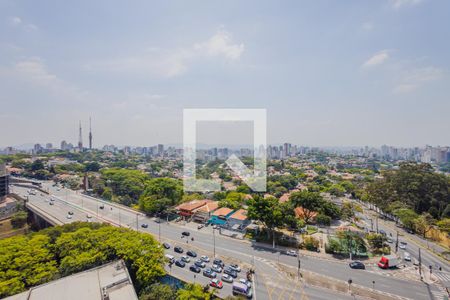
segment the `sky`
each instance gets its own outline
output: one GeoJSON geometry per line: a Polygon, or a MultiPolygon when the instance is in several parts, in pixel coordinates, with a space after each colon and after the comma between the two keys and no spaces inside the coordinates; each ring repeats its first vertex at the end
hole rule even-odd
{"type": "MultiPolygon", "coordinates": [[[[450,145],[450,0],[429,0],[269,1],[46,1],[0,0],[0,147],[30,143],[52,142],[58,146],[62,139],[76,144],[78,139],[78,123],[82,122],[85,145],[91,116],[94,148],[107,144],[145,146],[182,143],[182,117],[184,108],[262,108],[267,110],[267,141],[273,144],[287,142],[301,145],[324,146],[379,146],[383,144],[401,146],[450,145]]],[[[247,143],[253,129],[248,124],[241,130],[203,130],[203,143],[208,143],[208,134],[217,143],[247,143]]]]}

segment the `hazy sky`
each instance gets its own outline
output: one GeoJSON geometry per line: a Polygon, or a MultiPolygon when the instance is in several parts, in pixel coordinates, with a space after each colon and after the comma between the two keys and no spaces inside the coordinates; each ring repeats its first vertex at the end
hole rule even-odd
{"type": "MultiPolygon", "coordinates": [[[[0,0],[0,146],[40,142],[59,143],[63,139],[76,144],[78,135],[78,121],[82,121],[86,145],[89,115],[93,121],[94,146],[100,147],[105,144],[128,145],[147,145],[182,142],[182,108],[267,108],[268,142],[273,143],[289,142],[306,145],[446,145],[450,144],[450,0],[260,1],[34,1],[0,0]]],[[[239,129],[230,134],[223,134],[224,143],[242,140],[239,129]]],[[[248,127],[242,131],[248,137],[248,127]]]]}

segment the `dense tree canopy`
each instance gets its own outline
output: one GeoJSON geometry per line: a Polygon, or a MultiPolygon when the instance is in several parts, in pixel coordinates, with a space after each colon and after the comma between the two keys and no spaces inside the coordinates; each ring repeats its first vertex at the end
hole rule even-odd
{"type": "Polygon", "coordinates": [[[116,259],[123,259],[129,269],[132,276],[138,287],[143,287],[154,282],[158,278],[164,274],[163,263],[163,252],[152,236],[127,229],[92,223],[73,223],[63,226],[50,228],[24,236],[18,236],[0,240],[0,297],[11,295],[22,291],[27,288],[67,275],[94,267],[116,259]]]}
{"type": "Polygon", "coordinates": [[[378,180],[368,185],[366,190],[367,196],[367,200],[375,204],[385,211],[389,212],[391,204],[395,202],[401,203],[415,212],[419,214],[426,212],[430,213],[435,218],[440,218],[444,216],[445,209],[450,203],[450,179],[444,175],[440,174],[434,172],[432,167],[428,164],[402,163],[398,170],[390,170],[383,173],[383,179],[378,180]]]}

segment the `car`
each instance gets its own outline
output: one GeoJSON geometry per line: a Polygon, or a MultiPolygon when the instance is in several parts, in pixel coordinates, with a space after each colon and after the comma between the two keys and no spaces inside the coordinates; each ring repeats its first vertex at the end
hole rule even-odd
{"type": "Polygon", "coordinates": [[[99,207],[100,209],[104,209],[104,205],[100,205],[99,207]]]}
{"type": "Polygon", "coordinates": [[[219,273],[221,273],[223,270],[220,266],[213,264],[211,268],[214,272],[219,273]]]}
{"type": "Polygon", "coordinates": [[[202,229],[204,226],[204,224],[199,224],[197,227],[198,230],[202,229]]]}
{"type": "Polygon", "coordinates": [[[216,279],[212,279],[210,282],[210,286],[221,289],[223,287],[223,283],[220,280],[216,279]]]}
{"type": "Polygon", "coordinates": [[[405,261],[411,261],[411,257],[410,253],[406,252],[404,252],[403,256],[405,261]]]}
{"type": "Polygon", "coordinates": [[[72,211],[68,211],[69,216],[70,215],[73,215],[75,213],[72,211]]]}
{"type": "Polygon", "coordinates": [[[182,236],[190,236],[190,232],[186,231],[183,231],[182,234],[182,236]]]}
{"type": "Polygon", "coordinates": [[[216,257],[213,261],[213,264],[217,265],[223,268],[224,266],[224,264],[222,260],[217,258],[216,257]]]}
{"type": "Polygon", "coordinates": [[[54,198],[50,198],[50,201],[54,202],[56,200],[54,198]]]}
{"type": "Polygon", "coordinates": [[[406,230],[407,233],[414,234],[414,231],[412,229],[408,228],[406,230]]]}
{"type": "Polygon", "coordinates": [[[201,260],[204,262],[209,262],[210,260],[208,256],[201,256],[200,259],[201,260]]]}
{"type": "Polygon", "coordinates": [[[350,268],[355,269],[365,269],[365,267],[364,263],[363,263],[359,261],[353,261],[349,263],[350,268]]]}
{"type": "Polygon", "coordinates": [[[223,272],[226,274],[227,274],[234,278],[237,278],[237,272],[232,269],[228,268],[230,267],[225,267],[223,272]]]}
{"type": "Polygon", "coordinates": [[[58,191],[62,190],[58,187],[57,190],[58,191]]]}
{"type": "Polygon", "coordinates": [[[194,264],[199,267],[201,268],[205,268],[206,266],[206,265],[203,261],[199,260],[197,260],[194,264]]]}
{"type": "Polygon", "coordinates": [[[200,267],[199,267],[194,264],[195,265],[191,265],[189,269],[191,269],[189,270],[196,273],[200,273],[201,271],[200,267]]]}
{"type": "Polygon", "coordinates": [[[400,242],[399,248],[405,250],[403,249],[407,249],[406,248],[407,243],[405,242],[400,242]]]}
{"type": "Polygon", "coordinates": [[[204,270],[203,273],[204,276],[210,278],[214,278],[218,275],[216,273],[209,268],[208,268],[204,270]]]}
{"type": "Polygon", "coordinates": [[[178,246],[176,246],[175,248],[174,246],[174,251],[178,253],[183,253],[184,251],[182,247],[178,246]]]}
{"type": "Polygon", "coordinates": [[[186,264],[185,262],[180,259],[179,259],[175,261],[175,265],[179,267],[184,268],[186,264]]]}
{"type": "Polygon", "coordinates": [[[393,243],[393,239],[391,238],[387,238],[387,242],[389,243],[393,243]]]}
{"type": "Polygon", "coordinates": [[[154,222],[158,223],[162,223],[161,222],[160,218],[156,218],[154,221],[154,222]]]}
{"type": "Polygon", "coordinates": [[[219,225],[213,225],[213,229],[219,229],[219,225]]]}
{"type": "Polygon", "coordinates": [[[144,223],[140,225],[142,226],[140,227],[144,228],[148,228],[148,224],[144,223]]]}
{"type": "Polygon", "coordinates": [[[49,205],[54,205],[54,203],[53,202],[49,202],[49,205]]]}
{"type": "Polygon", "coordinates": [[[241,268],[236,264],[231,264],[230,263],[229,268],[237,272],[240,272],[241,270],[241,268]]]}
{"type": "Polygon", "coordinates": [[[246,279],[242,278],[240,278],[239,281],[240,282],[246,285],[247,285],[250,289],[252,285],[250,281],[246,279]]]}
{"type": "Polygon", "coordinates": [[[69,214],[65,217],[68,219],[72,219],[72,215],[69,214]]]}
{"type": "Polygon", "coordinates": [[[186,254],[189,256],[193,257],[197,257],[197,253],[196,252],[192,250],[188,250],[186,254]]]}
{"type": "Polygon", "coordinates": [[[221,277],[221,280],[225,282],[232,283],[233,281],[233,277],[231,277],[231,276],[227,274],[223,274],[221,277]]]}
{"type": "Polygon", "coordinates": [[[86,217],[87,219],[91,219],[93,217],[91,215],[87,214],[86,217]]]}
{"type": "Polygon", "coordinates": [[[190,258],[188,256],[184,255],[182,257],[181,255],[181,260],[186,263],[189,263],[190,262],[190,258]]]}
{"type": "Polygon", "coordinates": [[[171,247],[169,243],[165,242],[164,241],[163,246],[165,249],[170,249],[170,247],[171,247]]]}
{"type": "Polygon", "coordinates": [[[288,250],[287,252],[286,250],[286,255],[296,257],[297,256],[297,252],[294,250],[288,250]]]}
{"type": "Polygon", "coordinates": [[[379,233],[386,236],[388,234],[383,230],[379,230],[379,233]]]}
{"type": "Polygon", "coordinates": [[[165,257],[170,264],[173,264],[175,262],[175,258],[174,256],[169,254],[165,254],[165,257]]]}

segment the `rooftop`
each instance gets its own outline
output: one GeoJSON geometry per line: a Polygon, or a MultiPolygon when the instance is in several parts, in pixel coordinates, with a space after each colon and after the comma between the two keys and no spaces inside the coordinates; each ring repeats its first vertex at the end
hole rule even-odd
{"type": "Polygon", "coordinates": [[[238,220],[247,220],[247,211],[243,209],[240,209],[238,210],[230,216],[230,218],[238,220]]]}
{"type": "Polygon", "coordinates": [[[228,216],[229,214],[233,212],[233,210],[229,208],[225,207],[223,207],[218,209],[212,214],[215,216],[228,216]]]}
{"type": "Polygon", "coordinates": [[[85,271],[78,273],[34,287],[27,291],[4,299],[6,300],[76,300],[80,299],[87,300],[136,300],[138,299],[128,272],[123,261],[121,260],[110,263],[85,271]]]}

